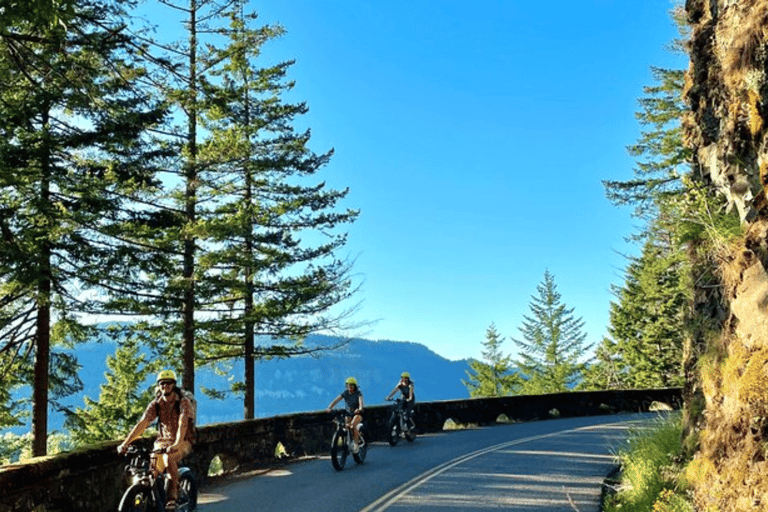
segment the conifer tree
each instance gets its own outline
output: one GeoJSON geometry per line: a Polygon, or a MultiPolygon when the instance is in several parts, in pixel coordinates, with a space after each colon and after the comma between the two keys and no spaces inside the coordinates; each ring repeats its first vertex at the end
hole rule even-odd
{"type": "Polygon", "coordinates": [[[308,182],[329,161],[332,151],[317,155],[308,148],[310,132],[296,133],[291,124],[308,110],[304,103],[288,104],[280,98],[294,86],[285,78],[292,61],[258,69],[254,62],[264,44],[283,33],[282,26],[251,27],[257,16],[244,14],[245,1],[190,0],[185,6],[182,2],[163,2],[174,11],[182,13],[186,41],[139,40],[149,49],[166,49],[165,54],[151,58],[167,79],[156,81],[162,93],[178,112],[172,125],[166,128],[163,142],[178,149],[178,158],[168,163],[170,192],[147,205],[155,213],[156,229],[146,231],[145,243],[157,257],[145,283],[138,283],[131,299],[115,306],[143,321],[132,323],[136,336],[140,331],[160,357],[183,360],[182,386],[193,388],[195,362],[243,358],[246,363],[246,417],[253,417],[253,359],[265,356],[288,356],[314,350],[280,342],[258,343],[271,338],[298,340],[310,332],[339,328],[351,310],[328,314],[331,309],[352,295],[349,262],[335,254],[343,247],[347,236],[334,230],[356,218],[357,212],[335,208],[348,192],[328,189],[323,182],[308,182]]]}
{"type": "MultiPolygon", "coordinates": [[[[685,69],[650,67],[656,84],[642,88],[645,95],[639,100],[640,110],[634,114],[641,126],[648,128],[641,132],[639,140],[627,148],[630,155],[636,158],[634,178],[629,180],[603,180],[608,199],[617,206],[634,206],[634,216],[652,222],[659,214],[659,208],[667,199],[679,196],[684,189],[682,178],[689,170],[691,151],[684,146],[682,139],[682,120],[684,113],[689,110],[683,98],[685,69]]],[[[672,41],[668,48],[671,53],[685,55],[688,26],[683,11],[679,8],[672,11],[671,15],[681,37],[672,41]]]]}
{"type": "MultiPolygon", "coordinates": [[[[603,181],[607,196],[616,205],[630,205],[635,208],[634,215],[644,221],[643,229],[632,238],[642,243],[641,256],[628,258],[624,285],[611,287],[618,301],[611,303],[609,337],[604,339],[597,351],[598,360],[590,370],[584,386],[593,387],[634,387],[676,385],[681,382],[682,341],[685,337],[683,315],[688,268],[683,254],[679,249],[686,228],[681,219],[679,201],[689,186],[686,178],[690,173],[691,152],[683,144],[682,119],[688,108],[683,98],[684,69],[651,68],[656,84],[644,88],[645,97],[640,99],[641,110],[635,114],[641,125],[649,127],[627,151],[638,160],[633,179],[625,181],[603,181]]],[[[686,48],[683,42],[688,28],[680,9],[671,13],[682,37],[671,44],[672,52],[685,54],[686,48]]]]}
{"type": "Polygon", "coordinates": [[[483,343],[484,350],[482,351],[483,361],[469,360],[470,371],[464,371],[469,379],[461,381],[467,388],[471,397],[494,397],[511,395],[520,383],[519,377],[512,370],[511,356],[502,355],[501,346],[504,340],[498,332],[493,323],[486,329],[486,337],[483,343]]]}
{"type": "Polygon", "coordinates": [[[76,17],[75,10],[76,0],[24,0],[23,2],[9,3],[3,5],[3,11],[0,17],[0,34],[4,37],[22,39],[26,36],[16,30],[21,25],[30,25],[41,28],[48,28],[58,26],[66,27],[76,17]]]}
{"type": "Polygon", "coordinates": [[[641,111],[637,112],[636,116],[641,125],[650,127],[648,131],[643,131],[638,141],[627,148],[630,155],[636,158],[635,178],[627,181],[607,180],[603,181],[608,199],[617,206],[630,205],[634,206],[634,215],[647,220],[652,219],[658,214],[659,205],[668,198],[680,195],[683,189],[681,178],[687,172],[690,159],[690,151],[682,143],[682,116],[687,108],[682,98],[684,79],[684,70],[659,68],[653,67],[652,72],[657,84],[644,87],[645,96],[639,100],[641,111]]]}
{"type": "Polygon", "coordinates": [[[199,222],[201,203],[214,199],[200,195],[200,185],[208,180],[207,172],[227,155],[216,155],[212,162],[201,161],[199,151],[207,136],[199,127],[201,122],[200,104],[211,79],[211,70],[218,64],[210,57],[226,32],[233,1],[219,2],[212,0],[169,1],[155,2],[158,15],[167,24],[157,36],[156,27],[130,24],[135,51],[149,71],[141,85],[165,102],[172,113],[165,124],[154,132],[153,144],[171,154],[159,176],[163,188],[154,195],[146,197],[142,206],[146,219],[132,227],[130,241],[140,247],[146,256],[142,277],[125,286],[109,305],[114,313],[123,315],[125,335],[137,339],[143,339],[156,358],[181,362],[180,386],[195,392],[196,340],[197,328],[195,314],[199,307],[197,292],[198,277],[196,273],[200,247],[206,243],[199,222]],[[168,24],[175,24],[179,30],[168,30],[168,24]]]}
{"type": "Polygon", "coordinates": [[[201,183],[200,190],[212,199],[210,208],[201,208],[198,222],[207,239],[201,246],[198,269],[199,299],[203,320],[198,322],[201,350],[209,360],[243,359],[246,367],[243,382],[245,419],[254,418],[254,359],[264,357],[284,357],[318,349],[293,344],[285,345],[278,340],[300,340],[312,332],[338,330],[344,328],[347,312],[331,313],[331,309],[350,297],[354,291],[349,274],[350,263],[336,255],[346,242],[346,234],[335,230],[355,220],[357,211],[336,207],[349,190],[331,190],[322,182],[310,182],[329,161],[333,151],[318,155],[309,149],[310,132],[297,133],[292,124],[309,109],[304,103],[290,104],[281,99],[294,85],[286,79],[292,60],[263,68],[256,65],[263,44],[284,32],[280,26],[250,27],[256,16],[244,14],[245,2],[236,1],[231,16],[229,44],[213,51],[209,59],[221,64],[210,72],[221,80],[207,85],[200,107],[201,122],[211,137],[200,146],[199,159],[206,162],[208,180],[201,183]]]}
{"type": "Polygon", "coordinates": [[[586,335],[583,331],[584,321],[573,316],[574,308],[569,308],[561,302],[561,296],[556,287],[553,275],[547,270],[544,274],[543,280],[537,287],[538,295],[532,297],[530,305],[531,315],[525,315],[520,330],[523,339],[511,339],[518,346],[520,359],[516,362],[520,377],[523,381],[521,394],[537,394],[569,391],[581,381],[587,364],[583,359],[585,354],[590,350],[592,345],[584,345],[586,335]]]}
{"type": "Polygon", "coordinates": [[[618,301],[611,303],[609,332],[610,338],[604,339],[601,348],[612,362],[598,361],[589,374],[596,379],[588,378],[590,387],[601,388],[609,384],[596,375],[605,374],[606,366],[619,369],[618,379],[620,387],[633,388],[668,387],[681,385],[683,380],[682,369],[683,350],[685,337],[684,319],[688,298],[686,277],[688,266],[683,252],[673,250],[668,232],[658,227],[646,241],[640,256],[631,259],[627,267],[624,285],[611,287],[618,301]]]}
{"type": "Polygon", "coordinates": [[[77,409],[67,417],[65,424],[75,445],[83,445],[101,441],[123,438],[140,419],[147,405],[154,397],[153,383],[147,386],[147,379],[160,369],[157,361],[147,361],[146,355],[140,352],[138,344],[131,340],[124,340],[117,348],[115,354],[107,357],[107,365],[106,382],[100,386],[100,394],[98,400],[84,397],[85,406],[77,409]]]}
{"type": "Polygon", "coordinates": [[[127,61],[127,41],[122,30],[121,3],[80,0],[74,6],[73,19],[68,26],[19,22],[0,34],[0,232],[4,240],[0,248],[0,357],[5,364],[0,373],[20,375],[33,390],[33,456],[46,454],[47,420],[50,391],[58,386],[63,392],[78,388],[73,376],[73,358],[54,348],[93,335],[80,322],[78,314],[102,312],[100,298],[112,281],[132,267],[133,252],[126,249],[114,227],[129,215],[126,206],[139,190],[152,185],[154,170],[152,153],[144,138],[147,128],[161,121],[165,111],[131,86],[139,71],[127,61]]]}

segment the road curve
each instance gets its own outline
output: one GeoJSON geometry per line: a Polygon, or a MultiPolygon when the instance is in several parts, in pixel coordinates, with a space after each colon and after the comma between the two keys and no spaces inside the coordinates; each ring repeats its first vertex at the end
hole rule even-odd
{"type": "Polygon", "coordinates": [[[252,476],[240,477],[202,489],[199,510],[203,512],[271,511],[278,512],[410,512],[509,510],[539,512],[594,512],[598,511],[601,482],[616,464],[612,451],[625,439],[630,428],[653,421],[657,414],[632,414],[626,415],[560,419],[446,432],[421,436],[412,443],[403,442],[394,448],[384,443],[370,443],[366,462],[358,467],[350,458],[344,471],[335,472],[327,456],[291,464],[283,468],[252,476]]]}

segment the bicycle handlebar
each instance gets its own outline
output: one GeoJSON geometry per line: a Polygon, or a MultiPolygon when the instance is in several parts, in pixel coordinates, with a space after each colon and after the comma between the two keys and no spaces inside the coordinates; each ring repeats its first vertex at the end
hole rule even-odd
{"type": "Polygon", "coordinates": [[[167,453],[168,447],[163,447],[150,449],[145,447],[141,447],[134,444],[130,444],[124,453],[127,457],[128,455],[145,454],[162,454],[167,453]]]}

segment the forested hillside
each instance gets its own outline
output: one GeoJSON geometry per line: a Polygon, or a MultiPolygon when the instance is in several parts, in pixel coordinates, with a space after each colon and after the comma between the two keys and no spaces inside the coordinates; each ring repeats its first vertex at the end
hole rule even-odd
{"type": "MultiPolygon", "coordinates": [[[[461,383],[469,366],[467,360],[449,361],[418,343],[354,339],[339,349],[323,353],[315,357],[308,355],[293,358],[265,360],[256,364],[256,418],[296,412],[323,410],[343,390],[345,377],[354,376],[359,380],[367,405],[384,404],[384,398],[397,382],[402,371],[409,371],[413,376],[419,401],[427,401],[468,398],[467,388],[461,383]]],[[[242,393],[227,393],[219,399],[212,398],[203,393],[202,388],[227,391],[231,385],[230,375],[242,375],[243,363],[236,363],[221,376],[209,368],[199,368],[196,395],[198,402],[198,422],[202,424],[243,420],[243,406],[242,393]]],[[[82,392],[67,398],[63,404],[72,410],[83,405],[83,397],[87,396],[95,401],[99,400],[100,386],[105,385],[106,358],[114,353],[117,347],[115,342],[106,341],[93,341],[77,346],[77,357],[82,369],[78,372],[84,387],[82,392]]],[[[51,430],[62,430],[65,414],[55,410],[50,421],[51,430]]],[[[307,339],[307,345],[327,345],[334,341],[318,334],[307,339]]],[[[141,386],[147,388],[154,386],[154,374],[149,374],[141,386]]],[[[28,426],[12,429],[20,435],[28,431],[28,426]]]]}

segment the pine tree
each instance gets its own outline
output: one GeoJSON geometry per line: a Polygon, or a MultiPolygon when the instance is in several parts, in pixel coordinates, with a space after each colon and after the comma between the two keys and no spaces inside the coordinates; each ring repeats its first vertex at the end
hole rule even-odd
{"type": "MultiPolygon", "coordinates": [[[[679,203],[689,187],[691,152],[683,143],[682,119],[689,109],[683,97],[685,73],[683,69],[651,68],[656,84],[644,88],[645,97],[640,99],[641,111],[635,114],[641,125],[650,127],[627,151],[638,160],[633,181],[603,181],[608,198],[615,204],[635,206],[634,215],[645,221],[642,231],[632,238],[643,243],[640,256],[629,258],[624,285],[611,287],[618,301],[611,303],[609,337],[604,339],[597,351],[597,363],[589,370],[585,386],[594,388],[609,387],[635,387],[677,385],[681,382],[680,371],[684,334],[683,310],[686,304],[687,268],[685,257],[678,249],[689,224],[680,220],[691,216],[689,211],[682,215],[679,203]]],[[[687,51],[683,42],[688,28],[683,14],[678,8],[672,14],[681,36],[670,45],[673,52],[683,54],[687,51]]]]}
{"type": "Polygon", "coordinates": [[[77,409],[66,417],[65,427],[69,430],[73,442],[77,445],[89,444],[99,441],[123,438],[140,419],[147,405],[154,397],[153,385],[146,386],[147,378],[159,370],[159,363],[155,361],[148,362],[145,354],[141,353],[138,344],[130,340],[123,340],[116,350],[115,355],[107,357],[106,383],[101,385],[99,398],[96,402],[88,397],[84,397],[85,407],[77,409]]]}
{"type": "MultiPolygon", "coordinates": [[[[635,208],[634,213],[636,217],[651,221],[659,214],[659,206],[668,199],[679,196],[685,188],[681,178],[689,171],[691,152],[683,143],[682,117],[689,110],[683,97],[685,69],[650,67],[656,84],[642,88],[645,95],[638,101],[641,108],[635,115],[641,125],[649,128],[642,132],[637,142],[627,148],[630,155],[637,159],[633,179],[624,181],[612,180],[603,181],[608,199],[617,206],[630,205],[635,208]]],[[[672,17],[678,28],[680,38],[673,40],[669,46],[670,52],[686,55],[687,24],[684,14],[680,9],[672,10],[672,17]]]]}
{"type": "Polygon", "coordinates": [[[186,389],[195,391],[196,341],[195,313],[198,307],[196,269],[200,246],[205,243],[198,221],[200,204],[210,199],[199,195],[200,184],[206,180],[206,169],[217,162],[201,162],[198,151],[206,136],[200,129],[200,103],[213,62],[207,59],[227,21],[226,14],[232,2],[221,3],[211,0],[190,0],[185,2],[155,2],[157,16],[169,23],[178,23],[179,31],[164,30],[159,37],[153,37],[154,27],[131,24],[133,42],[148,71],[142,85],[168,105],[172,113],[167,119],[168,123],[156,130],[153,142],[158,148],[165,148],[174,157],[166,159],[163,172],[158,175],[163,190],[146,198],[142,207],[146,220],[136,225],[131,233],[131,241],[140,246],[147,256],[142,279],[134,280],[111,305],[115,313],[122,315],[132,336],[143,338],[156,357],[181,362],[180,384],[186,389]],[[176,39],[162,37],[169,33],[181,35],[176,39]]]}
{"type": "Polygon", "coordinates": [[[300,340],[312,332],[343,329],[346,313],[330,314],[330,310],[353,295],[349,263],[335,256],[346,242],[346,234],[334,232],[337,227],[354,221],[358,212],[336,208],[349,191],[329,189],[324,183],[307,183],[328,163],[333,151],[317,155],[309,149],[310,132],[297,133],[292,124],[309,109],[304,103],[290,104],[281,99],[294,85],[286,79],[292,60],[261,69],[255,65],[263,44],[283,32],[280,26],[249,27],[256,16],[243,14],[244,2],[234,2],[229,44],[213,51],[209,59],[220,64],[210,72],[220,79],[220,85],[208,84],[200,106],[201,122],[211,137],[200,148],[198,158],[206,163],[208,180],[201,183],[200,191],[213,199],[212,207],[199,210],[198,222],[207,239],[201,244],[198,271],[198,295],[204,320],[197,322],[202,351],[210,361],[244,358],[246,372],[243,379],[245,418],[254,418],[254,359],[265,357],[285,357],[312,350],[297,344],[286,346],[278,341],[257,346],[257,340],[300,340]]]}
{"type": "Polygon", "coordinates": [[[467,387],[471,397],[494,397],[511,395],[520,384],[519,378],[512,370],[511,357],[502,355],[501,345],[504,341],[496,329],[495,325],[491,324],[486,331],[486,338],[483,344],[484,350],[482,351],[483,361],[469,360],[470,371],[466,371],[468,379],[461,382],[467,387]]]}
{"type": "Polygon", "coordinates": [[[591,349],[591,345],[585,345],[586,333],[582,331],[584,323],[582,319],[573,317],[574,310],[561,303],[561,296],[557,290],[552,274],[547,269],[542,282],[537,286],[538,296],[533,296],[530,304],[531,316],[524,316],[524,321],[519,329],[522,335],[522,340],[511,339],[519,347],[520,359],[517,363],[519,374],[523,381],[521,392],[525,394],[537,394],[569,391],[582,380],[586,365],[584,361],[578,361],[591,349]]]}
{"type": "MultiPolygon", "coordinates": [[[[621,387],[634,388],[680,386],[683,380],[682,363],[684,342],[686,334],[684,324],[685,312],[688,301],[686,276],[688,268],[684,254],[673,250],[670,239],[663,236],[668,233],[657,229],[644,245],[641,255],[629,261],[624,285],[612,287],[617,300],[611,303],[609,333],[612,337],[604,340],[602,347],[620,369],[621,387]]],[[[594,387],[600,387],[596,381],[594,387]]]]}
{"type": "Polygon", "coordinates": [[[253,360],[259,357],[281,357],[312,351],[297,344],[309,332],[339,328],[351,311],[328,312],[353,294],[349,262],[335,256],[347,240],[345,234],[334,233],[337,227],[355,220],[357,212],[335,208],[348,192],[328,189],[323,182],[306,184],[329,161],[332,151],[318,155],[308,149],[309,133],[294,133],[292,122],[307,111],[306,104],[286,104],[280,97],[294,86],[284,78],[292,61],[260,69],[253,64],[264,43],[283,34],[282,26],[249,27],[256,15],[244,15],[245,1],[219,2],[207,0],[162,3],[183,16],[185,41],[152,40],[137,32],[136,37],[147,50],[160,52],[149,60],[157,65],[159,91],[177,111],[160,142],[176,149],[177,158],[168,162],[169,175],[164,181],[172,185],[167,194],[146,200],[154,225],[143,233],[143,244],[156,258],[144,270],[148,279],[136,283],[131,299],[123,296],[115,308],[130,317],[134,336],[142,336],[160,358],[183,360],[182,386],[193,388],[195,364],[202,361],[222,361],[242,357],[246,362],[245,391],[245,417],[253,416],[253,360]],[[293,340],[288,344],[263,342],[276,337],[293,340]]]}
{"type": "Polygon", "coordinates": [[[638,159],[634,179],[623,181],[603,180],[608,199],[617,206],[630,205],[635,206],[634,215],[640,218],[651,219],[657,215],[659,204],[668,198],[680,195],[683,189],[682,178],[690,161],[690,151],[682,143],[682,116],[687,108],[682,98],[685,71],[681,69],[652,68],[653,75],[658,84],[644,87],[644,92],[647,96],[639,100],[642,110],[635,114],[641,125],[650,126],[650,130],[642,132],[640,139],[628,148],[629,154],[638,159]]]}
{"type": "Polygon", "coordinates": [[[68,26],[76,18],[75,7],[77,0],[26,0],[22,3],[8,3],[3,5],[3,11],[0,17],[0,37],[7,37],[21,40],[25,37],[16,31],[19,26],[28,24],[40,28],[48,28],[58,26],[68,26]]]}
{"type": "Polygon", "coordinates": [[[76,390],[77,382],[72,379],[74,358],[54,348],[92,336],[92,331],[81,325],[77,314],[103,312],[100,300],[111,282],[131,267],[134,256],[115,234],[114,226],[127,216],[126,203],[153,180],[152,152],[145,144],[146,129],[160,121],[165,112],[131,86],[140,72],[125,59],[128,54],[122,26],[120,3],[77,1],[70,25],[42,25],[20,22],[0,37],[0,232],[4,240],[0,249],[0,354],[4,354],[2,374],[13,372],[24,377],[33,392],[33,456],[46,454],[47,416],[51,389],[76,390]]]}

